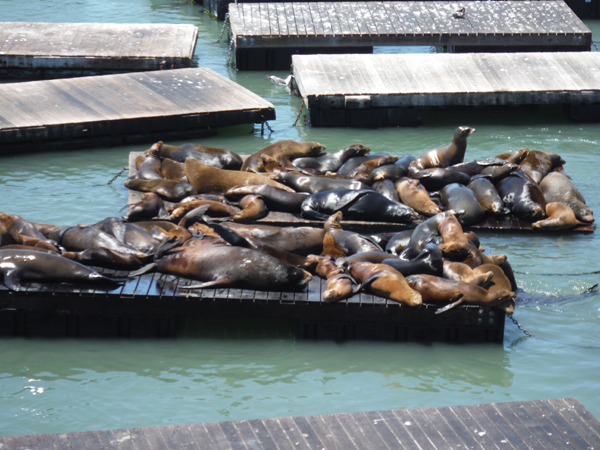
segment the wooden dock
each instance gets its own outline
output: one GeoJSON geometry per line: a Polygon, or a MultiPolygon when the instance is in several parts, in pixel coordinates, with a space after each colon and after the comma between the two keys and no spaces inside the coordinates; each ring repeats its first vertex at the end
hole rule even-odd
{"type": "Polygon", "coordinates": [[[215,133],[216,128],[234,125],[259,123],[275,119],[275,110],[272,104],[234,82],[208,68],[181,69],[4,84],[0,84],[0,154],[57,148],[62,149],[109,145],[125,145],[135,142],[150,142],[177,136],[197,136],[203,133],[215,133]]]}
{"type": "MultiPolygon", "coordinates": [[[[198,281],[156,273],[151,273],[129,278],[119,287],[98,287],[60,283],[29,283],[24,291],[11,291],[0,283],[0,335],[8,336],[137,337],[153,337],[176,336],[178,316],[193,316],[209,318],[234,318],[272,320],[274,324],[283,320],[295,323],[297,338],[348,340],[355,339],[374,339],[396,341],[503,342],[505,315],[501,310],[477,306],[461,305],[442,314],[434,314],[439,307],[432,305],[411,307],[363,292],[336,303],[326,304],[322,299],[322,294],[326,289],[326,281],[316,276],[300,290],[278,291],[258,291],[239,288],[201,289],[185,289],[198,281]]],[[[105,269],[98,270],[110,277],[126,277],[128,273],[105,269]]]]}
{"type": "Polygon", "coordinates": [[[12,450],[23,450],[31,448],[65,450],[89,448],[99,449],[131,448],[148,450],[161,449],[180,450],[273,449],[283,450],[336,449],[352,450],[365,449],[414,449],[433,450],[484,449],[579,450],[593,449],[600,447],[600,422],[577,399],[567,398],[431,408],[391,410],[248,420],[81,432],[0,437],[0,447],[12,450]]]}
{"type": "Polygon", "coordinates": [[[182,68],[190,67],[197,39],[198,29],[194,24],[124,24],[0,22],[0,78],[52,78],[66,76],[182,68]]]}
{"type": "Polygon", "coordinates": [[[422,107],[564,105],[571,119],[581,121],[600,121],[600,53],[559,52],[555,53],[517,53],[346,55],[299,55],[293,57],[293,72],[296,84],[308,110],[311,125],[321,127],[373,127],[421,124],[422,107]]]}
{"type": "Polygon", "coordinates": [[[460,2],[438,1],[376,1],[295,3],[238,3],[229,5],[230,29],[236,53],[236,65],[239,70],[289,70],[292,54],[371,53],[374,46],[442,46],[457,52],[474,51],[484,52],[533,51],[589,51],[592,43],[592,33],[563,1],[554,1],[472,1],[460,2]],[[464,16],[460,17],[460,8],[464,8],[464,16]]]}

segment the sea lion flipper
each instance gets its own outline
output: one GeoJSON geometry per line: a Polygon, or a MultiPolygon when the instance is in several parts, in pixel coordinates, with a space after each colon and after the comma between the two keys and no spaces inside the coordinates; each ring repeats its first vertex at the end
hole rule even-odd
{"type": "Polygon", "coordinates": [[[372,190],[363,189],[349,192],[345,194],[335,203],[334,210],[338,211],[345,207],[354,202],[368,193],[373,192],[372,190]]]}
{"type": "Polygon", "coordinates": [[[215,280],[198,284],[191,285],[185,286],[180,286],[181,289],[200,289],[209,287],[217,285],[222,285],[230,283],[229,279],[224,277],[220,277],[216,280],[215,280]]]}
{"type": "Polygon", "coordinates": [[[15,291],[20,291],[22,290],[22,286],[20,283],[20,281],[16,271],[14,270],[9,270],[11,271],[7,271],[4,275],[4,283],[10,290],[15,291]]]}
{"type": "Polygon", "coordinates": [[[128,275],[129,278],[133,277],[147,273],[154,269],[156,267],[156,263],[152,263],[148,264],[139,269],[135,271],[131,271],[128,275]]]}
{"type": "Polygon", "coordinates": [[[463,303],[464,299],[464,294],[460,293],[457,300],[443,307],[438,309],[435,313],[436,314],[440,314],[445,312],[463,303]]]}

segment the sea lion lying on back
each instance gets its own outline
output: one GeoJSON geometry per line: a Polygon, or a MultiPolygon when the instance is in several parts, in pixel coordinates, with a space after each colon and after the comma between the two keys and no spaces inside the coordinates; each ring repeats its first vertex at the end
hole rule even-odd
{"type": "Polygon", "coordinates": [[[264,164],[261,155],[266,154],[273,157],[284,167],[288,167],[293,168],[294,166],[291,161],[296,158],[310,156],[316,156],[325,150],[325,146],[317,142],[298,142],[291,140],[282,140],[266,147],[249,156],[244,162],[241,168],[242,171],[264,172],[264,164]]]}

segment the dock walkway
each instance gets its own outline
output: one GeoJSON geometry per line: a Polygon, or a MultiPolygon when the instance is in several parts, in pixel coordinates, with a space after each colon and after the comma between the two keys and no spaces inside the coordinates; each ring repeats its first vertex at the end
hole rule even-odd
{"type": "Polygon", "coordinates": [[[272,104],[234,82],[208,68],[181,69],[4,84],[0,84],[0,154],[13,154],[18,152],[57,148],[61,149],[108,145],[126,145],[133,142],[145,142],[165,139],[169,136],[196,135],[225,126],[260,123],[275,119],[275,110],[272,104]]]}
{"type": "Polygon", "coordinates": [[[422,107],[482,106],[565,105],[572,119],[583,121],[596,121],[600,119],[600,53],[561,52],[557,53],[515,53],[348,55],[297,55],[293,57],[293,71],[295,82],[308,108],[311,125],[324,127],[337,126],[369,127],[420,124],[422,107]]]}
{"type": "Polygon", "coordinates": [[[600,423],[576,398],[558,399],[433,408],[393,410],[248,420],[81,432],[0,437],[0,447],[12,450],[51,448],[58,450],[92,448],[97,449],[134,448],[142,450],[166,449],[177,450],[274,449],[282,450],[339,449],[349,450],[368,449],[421,449],[425,450],[478,449],[502,449],[559,450],[567,449],[582,450],[600,447],[600,423]]]}
{"type": "Polygon", "coordinates": [[[289,69],[292,54],[343,53],[372,53],[374,46],[441,46],[460,51],[589,51],[592,43],[592,33],[563,1],[471,1],[461,2],[439,1],[391,1],[251,3],[229,4],[230,29],[236,52],[236,66],[242,70],[258,70],[289,69]]]}
{"type": "Polygon", "coordinates": [[[0,22],[0,78],[50,78],[63,76],[86,75],[105,73],[140,71],[190,67],[197,39],[198,29],[194,24],[121,24],[0,22]]]}

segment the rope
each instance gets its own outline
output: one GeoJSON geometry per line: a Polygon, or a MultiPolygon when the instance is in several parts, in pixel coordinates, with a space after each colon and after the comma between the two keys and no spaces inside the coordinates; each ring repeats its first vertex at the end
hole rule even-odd
{"type": "Polygon", "coordinates": [[[220,33],[219,37],[215,43],[220,43],[221,40],[224,34],[226,29],[229,24],[229,13],[226,13],[224,19],[224,21],[222,29],[220,33]]]}
{"type": "Polygon", "coordinates": [[[300,117],[305,105],[304,99],[303,98],[300,106],[300,110],[293,125],[294,126],[296,126],[298,121],[300,118],[300,117]]]}
{"type": "Polygon", "coordinates": [[[127,167],[123,167],[123,169],[109,181],[105,184],[93,185],[96,186],[106,186],[112,184],[116,179],[122,175],[124,171],[128,169],[127,167]]]}
{"type": "Polygon", "coordinates": [[[234,45],[234,41],[233,36],[230,41],[230,43],[228,51],[228,56],[227,61],[229,66],[233,66],[233,59],[232,57],[234,45]]]}
{"type": "MultiPolygon", "coordinates": [[[[271,133],[273,133],[273,129],[269,126],[268,122],[266,120],[262,120],[264,121],[261,124],[261,136],[265,135],[264,134],[264,130],[265,124],[271,133]]],[[[261,116],[262,117],[264,118],[265,117],[261,116]]]]}

